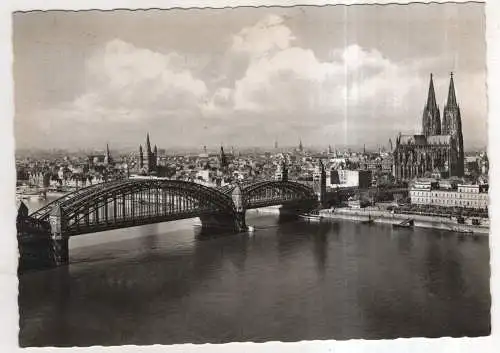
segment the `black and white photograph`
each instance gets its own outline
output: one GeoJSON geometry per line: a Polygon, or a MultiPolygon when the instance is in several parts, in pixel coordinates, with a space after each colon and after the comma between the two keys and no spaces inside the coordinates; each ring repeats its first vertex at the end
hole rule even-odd
{"type": "Polygon", "coordinates": [[[392,340],[400,338],[483,337],[491,335],[490,249],[487,54],[485,2],[443,2],[445,3],[289,5],[86,10],[43,9],[12,11],[12,64],[16,184],[15,189],[18,266],[19,347],[62,347],[290,342],[325,340],[392,340]]]}

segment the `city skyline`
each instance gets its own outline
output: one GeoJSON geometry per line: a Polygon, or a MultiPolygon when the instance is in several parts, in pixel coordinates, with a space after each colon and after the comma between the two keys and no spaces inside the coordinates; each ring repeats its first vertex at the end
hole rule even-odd
{"type": "Polygon", "coordinates": [[[426,99],[429,74],[434,74],[437,103],[443,110],[450,72],[454,72],[458,103],[462,111],[465,150],[486,146],[486,78],[484,33],[483,4],[413,4],[406,6],[342,6],[205,10],[147,10],[140,13],[127,11],[66,13],[62,12],[18,13],[14,14],[14,67],[16,116],[15,123],[17,148],[103,148],[108,141],[113,149],[129,149],[142,142],[148,130],[159,147],[199,149],[203,145],[211,146],[268,147],[278,140],[280,146],[296,146],[301,139],[305,146],[383,146],[398,133],[420,133],[419,124],[426,99]],[[200,23],[207,30],[199,34],[200,23]]]}

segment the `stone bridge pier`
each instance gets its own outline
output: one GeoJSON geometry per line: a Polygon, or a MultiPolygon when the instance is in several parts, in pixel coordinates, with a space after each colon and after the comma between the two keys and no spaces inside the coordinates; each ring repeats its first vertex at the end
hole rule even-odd
{"type": "Polygon", "coordinates": [[[230,229],[234,231],[239,232],[246,231],[247,229],[245,217],[246,209],[244,206],[243,194],[239,186],[236,186],[232,192],[231,197],[234,204],[234,208],[235,210],[234,214],[222,214],[203,216],[200,217],[202,227],[208,229],[213,228],[230,229]]]}
{"type": "Polygon", "coordinates": [[[49,221],[51,229],[52,246],[53,260],[55,266],[65,265],[69,263],[69,237],[62,232],[63,226],[63,219],[61,209],[60,207],[56,207],[51,213],[49,217],[49,221]]]}
{"type": "Polygon", "coordinates": [[[68,237],[63,234],[61,230],[61,217],[59,209],[51,215],[50,222],[40,220],[30,217],[26,206],[21,202],[18,210],[17,221],[17,234],[19,257],[18,272],[22,273],[26,271],[37,269],[49,268],[67,264],[69,260],[69,256],[68,237]]]}

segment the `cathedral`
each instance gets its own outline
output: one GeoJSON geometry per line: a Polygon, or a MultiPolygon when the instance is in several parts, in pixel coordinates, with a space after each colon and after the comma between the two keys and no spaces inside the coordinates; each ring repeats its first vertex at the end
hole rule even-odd
{"type": "Polygon", "coordinates": [[[157,172],[158,163],[158,150],[156,144],[152,151],[150,142],[149,133],[147,133],[146,142],[146,149],[145,154],[143,150],[142,145],[139,146],[139,161],[138,165],[140,170],[141,171],[147,174],[153,174],[157,172]]]}
{"type": "Polygon", "coordinates": [[[464,153],[462,129],[460,110],[456,97],[452,72],[451,76],[447,100],[443,111],[442,122],[439,108],[436,102],[432,73],[430,80],[427,102],[424,108],[422,120],[422,134],[416,135],[399,135],[396,139],[393,155],[393,172],[396,180],[403,181],[420,177],[435,176],[441,178],[448,178],[453,176],[460,177],[464,176],[464,153]]]}

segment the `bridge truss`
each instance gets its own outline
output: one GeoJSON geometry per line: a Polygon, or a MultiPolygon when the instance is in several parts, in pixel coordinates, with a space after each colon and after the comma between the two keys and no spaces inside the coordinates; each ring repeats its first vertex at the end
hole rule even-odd
{"type": "Polygon", "coordinates": [[[186,181],[161,179],[127,179],[90,186],[66,195],[54,201],[30,215],[31,218],[42,221],[58,220],[61,233],[67,236],[103,231],[195,217],[206,219],[213,215],[221,219],[237,219],[245,209],[313,201],[317,198],[312,188],[299,183],[288,181],[261,181],[228,186],[217,189],[186,181]],[[233,192],[237,186],[240,190],[239,196],[243,205],[243,210],[236,210],[233,192]]]}

